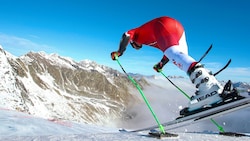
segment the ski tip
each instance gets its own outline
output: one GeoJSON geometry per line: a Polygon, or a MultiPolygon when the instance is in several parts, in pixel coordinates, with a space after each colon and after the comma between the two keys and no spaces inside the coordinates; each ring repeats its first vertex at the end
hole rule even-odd
{"type": "Polygon", "coordinates": [[[120,132],[125,131],[126,131],[124,128],[120,128],[119,131],[122,131],[120,132]]]}
{"type": "Polygon", "coordinates": [[[155,137],[160,139],[165,138],[174,138],[178,137],[178,134],[169,133],[167,132],[163,133],[158,131],[157,132],[155,131],[151,131],[148,133],[151,137],[155,137]]]}
{"type": "Polygon", "coordinates": [[[234,137],[238,137],[249,136],[247,135],[242,133],[230,132],[219,132],[220,135],[229,136],[234,137]]]}
{"type": "Polygon", "coordinates": [[[123,128],[121,128],[120,127],[119,132],[129,132],[129,131],[123,128]]]}

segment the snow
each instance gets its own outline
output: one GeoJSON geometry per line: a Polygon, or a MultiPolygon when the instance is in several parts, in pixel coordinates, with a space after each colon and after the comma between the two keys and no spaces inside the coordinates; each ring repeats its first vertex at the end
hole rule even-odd
{"type": "MultiPolygon", "coordinates": [[[[44,141],[42,140],[51,141],[57,140],[64,141],[72,140],[79,141],[77,140],[91,141],[95,140],[102,141],[118,140],[129,141],[145,141],[160,140],[156,138],[148,137],[148,132],[131,133],[119,132],[118,128],[103,127],[89,124],[83,124],[75,123],[70,121],[50,120],[36,117],[23,113],[9,110],[5,109],[0,109],[0,140],[9,141],[21,141],[19,140],[28,141],[34,140],[39,141],[44,141]]],[[[177,138],[164,138],[164,140],[173,140],[186,141],[190,140],[195,141],[208,140],[216,140],[239,141],[246,141],[250,139],[249,137],[232,137],[219,135],[215,133],[209,133],[203,132],[199,133],[191,132],[173,132],[179,135],[177,138]]]]}

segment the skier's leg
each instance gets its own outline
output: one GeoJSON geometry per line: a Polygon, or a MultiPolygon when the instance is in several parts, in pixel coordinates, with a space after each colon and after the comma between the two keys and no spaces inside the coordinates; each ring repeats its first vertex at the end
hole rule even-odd
{"type": "Polygon", "coordinates": [[[192,96],[192,98],[189,104],[189,111],[192,111],[200,108],[204,106],[213,104],[222,100],[222,98],[218,95],[222,93],[223,89],[223,88],[213,75],[207,70],[201,64],[196,62],[192,57],[188,55],[187,47],[185,39],[185,35],[179,40],[179,45],[176,45],[169,48],[164,52],[167,57],[177,66],[182,70],[186,72],[189,75],[190,79],[197,89],[196,95],[192,96]]]}
{"type": "Polygon", "coordinates": [[[188,51],[185,37],[185,33],[184,32],[179,42],[179,44],[168,48],[164,53],[168,58],[171,61],[178,67],[185,72],[187,72],[190,66],[193,62],[196,62],[192,57],[188,55],[188,51]]]}

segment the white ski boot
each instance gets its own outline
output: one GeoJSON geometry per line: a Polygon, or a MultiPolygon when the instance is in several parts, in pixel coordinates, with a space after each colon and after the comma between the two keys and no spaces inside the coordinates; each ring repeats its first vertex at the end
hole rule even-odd
{"type": "Polygon", "coordinates": [[[223,87],[221,85],[212,74],[212,73],[207,70],[199,63],[198,63],[191,69],[190,74],[190,78],[193,84],[195,84],[195,85],[198,90],[196,91],[196,95],[192,96],[188,106],[188,110],[189,112],[200,109],[200,108],[211,107],[212,104],[218,103],[222,101],[223,100],[220,95],[223,91],[223,87]]]}

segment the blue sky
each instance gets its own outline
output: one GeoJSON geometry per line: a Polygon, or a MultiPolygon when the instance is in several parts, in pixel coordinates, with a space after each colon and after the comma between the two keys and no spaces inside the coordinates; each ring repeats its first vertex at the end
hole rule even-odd
{"type": "MultiPolygon", "coordinates": [[[[16,56],[23,55],[30,51],[44,51],[48,53],[56,53],[62,56],[70,57],[77,61],[88,59],[95,61],[100,64],[106,65],[116,69],[121,70],[116,62],[110,59],[110,53],[117,50],[122,33],[130,29],[138,26],[154,18],[161,16],[169,16],[175,18],[181,22],[184,26],[190,55],[197,60],[201,57],[212,42],[214,47],[202,62],[208,68],[215,72],[218,70],[231,58],[232,62],[228,68],[217,76],[217,79],[250,82],[250,64],[248,56],[250,49],[249,37],[250,29],[250,9],[249,11],[250,1],[246,0],[178,0],[175,1],[171,0],[128,0],[124,1],[116,0],[62,0],[58,1],[46,0],[38,0],[34,1],[28,0],[2,0],[0,3],[0,43],[4,49],[16,56]]],[[[138,51],[128,46],[126,52],[119,59],[125,69],[129,72],[147,74],[145,75],[157,74],[152,68],[162,57],[162,52],[154,48],[147,46],[138,51]]],[[[170,63],[165,66],[163,71],[167,75],[181,75],[186,77],[186,74],[170,63]]]]}

